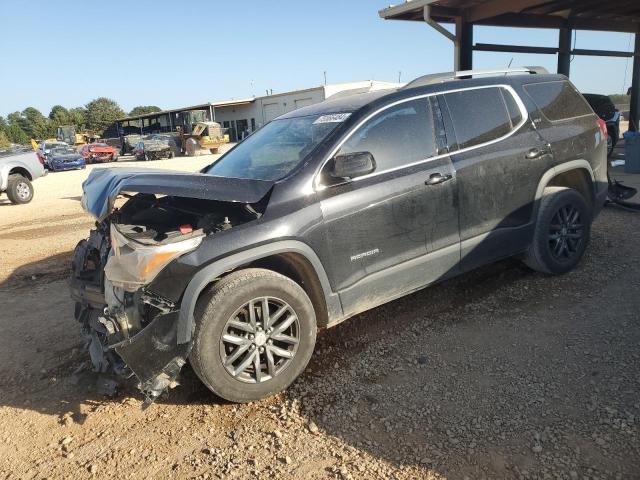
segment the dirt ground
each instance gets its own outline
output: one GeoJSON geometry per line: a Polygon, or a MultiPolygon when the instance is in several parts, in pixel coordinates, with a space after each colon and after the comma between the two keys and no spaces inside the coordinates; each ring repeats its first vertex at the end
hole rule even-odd
{"type": "MultiPolygon", "coordinates": [[[[607,207],[594,225],[592,243],[578,270],[561,277],[549,277],[531,272],[515,260],[501,262],[370,311],[321,334],[308,370],[288,391],[268,400],[240,406],[224,403],[208,392],[187,368],[178,386],[143,413],[140,396],[132,385],[125,384],[114,398],[103,397],[84,353],[64,278],[73,246],[86,235],[93,221],[80,209],[81,183],[88,171],[55,173],[35,182],[36,196],[30,205],[15,207],[0,199],[0,478],[283,478],[478,479],[485,478],[548,479],[640,479],[640,283],[638,237],[640,233],[640,215],[607,207]]],[[[134,164],[195,171],[213,160],[211,156],[134,164]]],[[[124,161],[118,167],[135,165],[124,161]]]]}

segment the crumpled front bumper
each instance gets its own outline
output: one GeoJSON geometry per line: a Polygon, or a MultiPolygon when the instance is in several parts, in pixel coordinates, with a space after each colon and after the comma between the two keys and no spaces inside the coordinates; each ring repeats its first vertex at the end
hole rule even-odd
{"type": "Polygon", "coordinates": [[[132,371],[139,381],[138,387],[145,396],[145,407],[151,403],[166,390],[177,385],[177,378],[188,357],[191,347],[191,343],[177,344],[177,327],[179,308],[147,292],[143,289],[120,298],[103,273],[108,253],[108,242],[104,235],[94,230],[89,239],[80,242],[75,249],[70,282],[71,297],[76,301],[75,318],[81,323],[87,349],[90,354],[94,371],[128,377],[132,371]],[[139,329],[130,330],[131,325],[139,324],[139,320],[133,318],[137,312],[151,309],[157,313],[151,320],[142,324],[139,329]]]}

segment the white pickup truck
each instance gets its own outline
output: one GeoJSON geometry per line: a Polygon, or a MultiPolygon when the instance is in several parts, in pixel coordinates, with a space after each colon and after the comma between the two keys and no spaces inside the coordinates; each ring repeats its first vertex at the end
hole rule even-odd
{"type": "Polygon", "coordinates": [[[32,181],[42,176],[46,173],[43,165],[34,151],[30,149],[22,149],[0,150],[0,194],[5,191],[11,203],[18,204],[24,204],[29,202],[33,199],[34,193],[32,181]]]}

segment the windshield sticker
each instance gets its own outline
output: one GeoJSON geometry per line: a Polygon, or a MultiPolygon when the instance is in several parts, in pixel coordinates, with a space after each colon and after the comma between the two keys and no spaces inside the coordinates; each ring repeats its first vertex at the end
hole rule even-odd
{"type": "Polygon", "coordinates": [[[334,123],[340,123],[346,121],[350,117],[351,113],[343,113],[339,114],[324,115],[320,117],[315,121],[314,120],[314,124],[334,123]]]}

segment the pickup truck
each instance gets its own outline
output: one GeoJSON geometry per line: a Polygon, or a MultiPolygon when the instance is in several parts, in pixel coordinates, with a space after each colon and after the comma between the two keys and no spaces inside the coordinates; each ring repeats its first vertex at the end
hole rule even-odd
{"type": "Polygon", "coordinates": [[[42,160],[41,162],[35,151],[25,148],[15,148],[7,150],[0,150],[0,194],[5,191],[11,203],[18,204],[23,204],[28,203],[33,199],[34,193],[32,181],[46,174],[42,160]]]}

